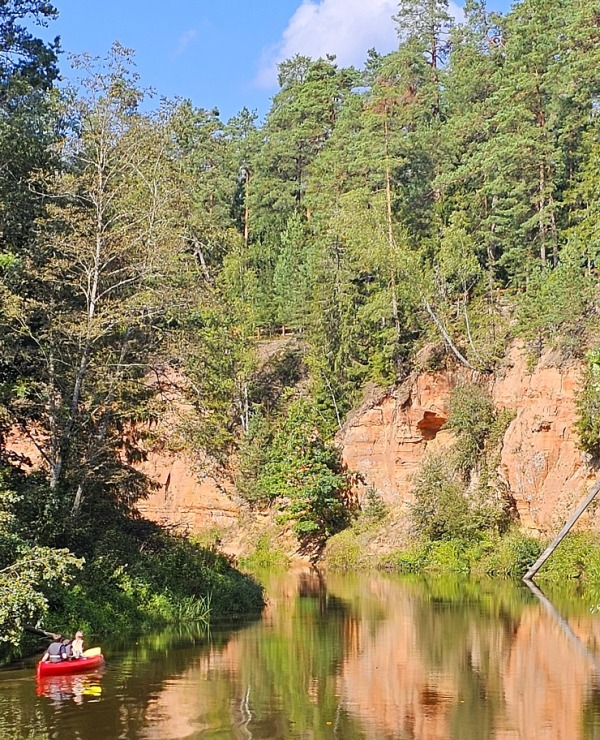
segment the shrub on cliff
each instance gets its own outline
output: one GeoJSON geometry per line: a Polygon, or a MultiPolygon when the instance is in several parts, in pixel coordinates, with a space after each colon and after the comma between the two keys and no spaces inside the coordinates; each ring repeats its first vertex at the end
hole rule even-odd
{"type": "Polygon", "coordinates": [[[263,500],[275,502],[280,512],[280,521],[290,522],[299,542],[302,551],[313,556],[317,556],[330,536],[342,530],[350,523],[355,506],[351,487],[352,479],[342,464],[339,452],[327,438],[322,429],[323,421],[315,404],[309,398],[299,397],[290,403],[266,452],[264,464],[256,481],[256,490],[263,500]]]}
{"type": "Polygon", "coordinates": [[[461,383],[453,391],[449,400],[449,417],[446,427],[456,433],[457,441],[453,449],[453,456],[456,467],[467,479],[473,468],[490,468],[488,457],[492,455],[500,443],[507,425],[512,417],[510,413],[504,410],[497,412],[492,397],[487,389],[479,385],[471,383],[461,383]]]}
{"type": "Polygon", "coordinates": [[[457,538],[467,538],[471,535],[473,528],[464,486],[453,479],[453,471],[447,460],[439,456],[430,456],[424,463],[415,481],[414,490],[414,503],[411,511],[416,533],[420,536],[432,541],[457,538]]]}
{"type": "Polygon", "coordinates": [[[475,485],[467,486],[460,472],[456,467],[452,454],[442,456],[431,456],[425,460],[416,478],[413,491],[415,497],[411,512],[416,536],[432,541],[455,539],[470,541],[479,538],[489,531],[502,532],[507,528],[509,521],[507,505],[489,484],[488,476],[482,474],[475,485]]]}
{"type": "Polygon", "coordinates": [[[503,498],[496,474],[497,456],[510,414],[496,411],[491,394],[478,384],[461,383],[455,388],[449,400],[449,418],[446,427],[455,432],[457,439],[453,446],[442,456],[434,456],[427,458],[415,480],[412,513],[416,534],[431,541],[454,539],[469,541],[479,538],[487,531],[503,532],[509,524],[509,502],[503,498]]]}
{"type": "Polygon", "coordinates": [[[542,551],[542,545],[539,540],[525,535],[514,528],[502,537],[492,535],[483,539],[478,548],[470,553],[473,560],[472,570],[478,574],[515,577],[522,577],[535,561],[542,551]]]}
{"type": "Polygon", "coordinates": [[[581,387],[577,397],[577,403],[578,417],[576,423],[576,427],[579,434],[581,448],[594,456],[598,456],[600,452],[600,349],[587,353],[587,366],[584,373],[581,387]]]}

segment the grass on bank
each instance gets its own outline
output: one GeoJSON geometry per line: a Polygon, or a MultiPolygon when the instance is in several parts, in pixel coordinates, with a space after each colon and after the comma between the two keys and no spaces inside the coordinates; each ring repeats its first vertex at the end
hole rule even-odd
{"type": "Polygon", "coordinates": [[[227,557],[215,551],[201,547],[192,539],[163,534],[157,530],[147,552],[129,553],[130,557],[125,557],[122,551],[116,559],[114,551],[98,555],[86,565],[76,583],[68,589],[62,589],[50,595],[50,609],[47,619],[55,618],[59,627],[78,627],[94,634],[112,634],[116,632],[132,632],[162,625],[188,621],[204,622],[221,617],[260,612],[264,604],[262,587],[251,577],[238,571],[227,557]]]}
{"type": "Polygon", "coordinates": [[[239,559],[239,565],[242,570],[252,573],[268,571],[276,571],[285,570],[290,565],[290,559],[286,553],[272,544],[273,534],[268,532],[259,536],[257,540],[256,547],[246,556],[239,559]]]}
{"type": "MultiPolygon", "coordinates": [[[[363,568],[373,568],[401,573],[447,573],[521,578],[538,557],[546,546],[547,542],[526,535],[514,528],[504,534],[486,533],[470,541],[459,539],[415,541],[400,549],[381,555],[369,552],[368,545],[361,532],[351,528],[330,539],[326,550],[325,563],[330,568],[338,570],[353,570],[363,568]]],[[[539,572],[536,578],[541,581],[554,582],[577,581],[600,585],[600,535],[590,532],[579,532],[571,534],[564,540],[539,572]]]]}
{"type": "Polygon", "coordinates": [[[264,606],[264,589],[253,577],[238,570],[227,556],[201,545],[192,539],[167,533],[158,526],[143,520],[128,523],[126,532],[122,525],[107,529],[80,561],[84,565],[74,572],[71,579],[61,583],[41,580],[32,591],[23,594],[29,601],[13,614],[13,621],[4,625],[5,631],[10,628],[9,639],[0,640],[0,664],[36,650],[39,642],[22,629],[22,624],[29,624],[49,631],[70,634],[79,629],[96,640],[108,636],[137,634],[171,624],[191,623],[204,624],[219,618],[258,614],[264,606]]]}

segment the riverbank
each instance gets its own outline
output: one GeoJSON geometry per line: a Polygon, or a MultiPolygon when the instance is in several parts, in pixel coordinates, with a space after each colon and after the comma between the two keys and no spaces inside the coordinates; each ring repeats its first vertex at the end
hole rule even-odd
{"type": "MultiPolygon", "coordinates": [[[[80,629],[84,631],[87,645],[92,636],[97,641],[117,635],[136,635],[172,624],[192,623],[205,625],[224,617],[232,618],[260,614],[265,604],[263,588],[252,576],[237,569],[232,559],[195,539],[171,534],[152,523],[140,519],[127,534],[114,530],[106,532],[80,560],[81,568],[67,584],[52,583],[48,578],[37,587],[38,608],[30,612],[29,623],[43,626],[46,630],[69,635],[80,629]]],[[[17,637],[0,645],[0,665],[4,665],[24,655],[32,654],[44,648],[47,642],[23,631],[17,637]]]]}
{"type": "MultiPolygon", "coordinates": [[[[328,543],[323,562],[326,567],[333,570],[348,571],[364,569],[374,569],[402,573],[456,574],[521,578],[545,548],[549,541],[529,536],[514,528],[503,534],[485,532],[470,540],[455,538],[440,540],[416,539],[401,547],[384,552],[377,552],[378,528],[367,530],[352,527],[332,538],[328,543]]],[[[600,536],[593,532],[577,532],[569,535],[561,544],[536,577],[538,581],[559,583],[570,580],[600,587],[600,536]]]]}
{"type": "MultiPolygon", "coordinates": [[[[352,526],[330,538],[321,559],[316,565],[332,572],[346,573],[376,570],[401,574],[446,575],[520,579],[549,543],[549,539],[534,537],[514,526],[503,533],[484,531],[469,539],[451,538],[439,540],[411,537],[406,527],[390,513],[374,521],[372,517],[377,512],[366,510],[354,522],[352,526]]],[[[589,589],[592,600],[596,589],[600,589],[600,534],[588,531],[577,531],[569,534],[536,576],[536,580],[547,585],[570,582],[589,589]]],[[[287,530],[272,525],[263,531],[255,530],[251,545],[249,540],[238,560],[241,569],[249,573],[284,570],[302,563],[309,569],[310,563],[293,552],[292,541],[287,530]]]]}

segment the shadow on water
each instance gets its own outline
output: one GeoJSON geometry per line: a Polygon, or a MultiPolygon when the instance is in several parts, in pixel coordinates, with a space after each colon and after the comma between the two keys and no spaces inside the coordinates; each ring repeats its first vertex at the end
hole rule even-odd
{"type": "Polygon", "coordinates": [[[549,595],[519,583],[448,578],[399,577],[381,574],[326,574],[313,570],[264,576],[269,603],[261,620],[242,624],[219,624],[208,633],[194,628],[171,630],[104,646],[108,661],[103,673],[59,678],[45,685],[35,683],[32,665],[25,670],[0,672],[0,738],[109,740],[123,737],[168,740],[207,738],[354,738],[433,740],[501,738],[596,738],[600,739],[600,687],[596,644],[600,644],[600,620],[580,592],[554,588],[549,595]]]}

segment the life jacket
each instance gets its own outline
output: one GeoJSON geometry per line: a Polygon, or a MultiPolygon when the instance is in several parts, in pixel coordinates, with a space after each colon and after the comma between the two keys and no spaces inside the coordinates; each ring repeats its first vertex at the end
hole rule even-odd
{"type": "Polygon", "coordinates": [[[50,662],[58,662],[64,659],[63,656],[65,656],[65,647],[62,642],[54,642],[49,645],[47,651],[50,662]]]}

